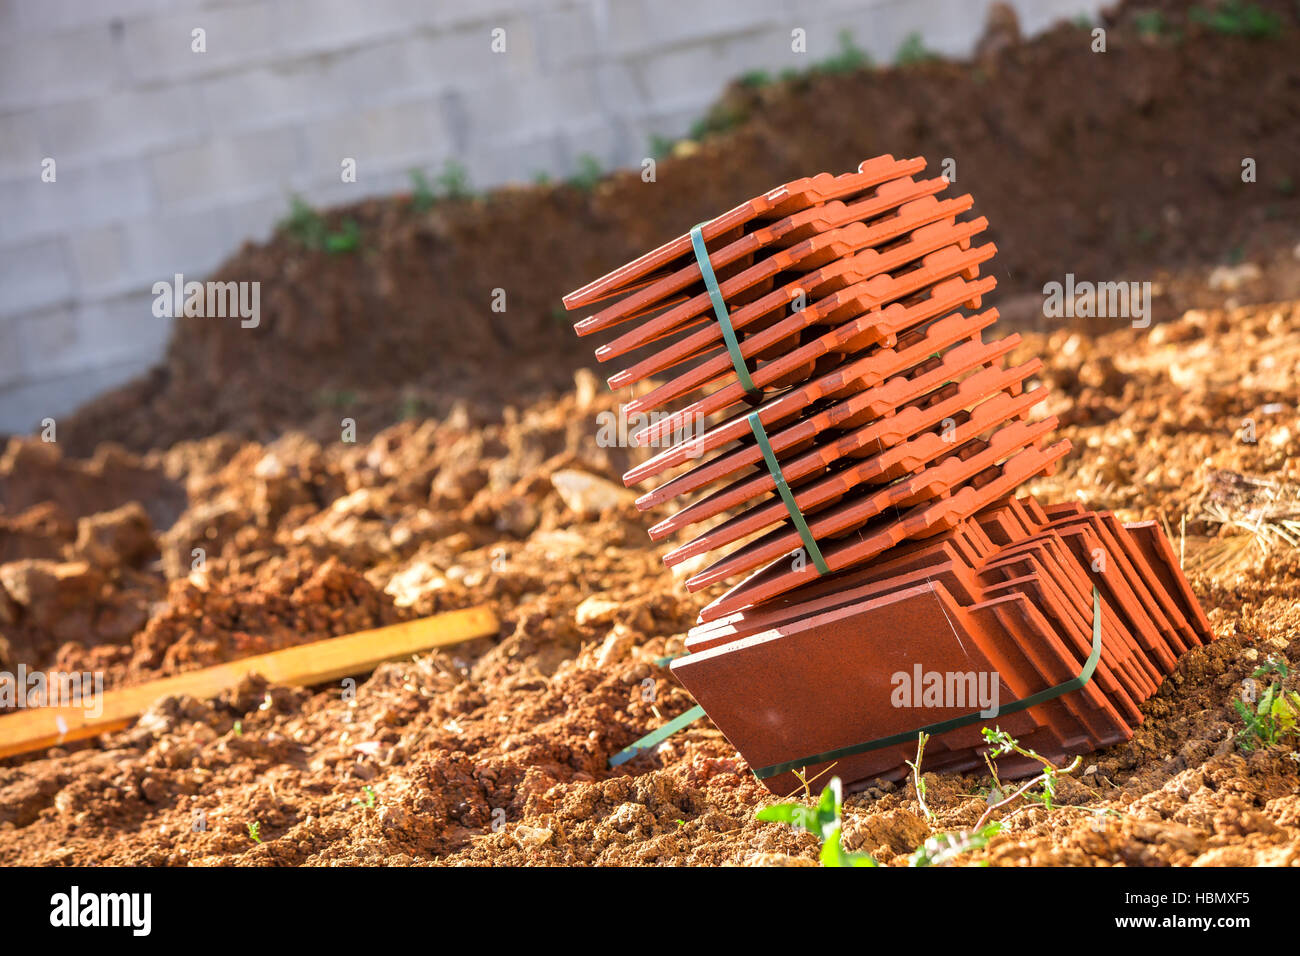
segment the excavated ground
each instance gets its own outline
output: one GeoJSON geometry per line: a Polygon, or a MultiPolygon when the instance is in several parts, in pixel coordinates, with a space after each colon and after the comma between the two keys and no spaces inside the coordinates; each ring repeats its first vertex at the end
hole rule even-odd
{"type": "MultiPolygon", "coordinates": [[[[266,276],[265,337],[240,339],[240,330],[182,322],[163,370],[69,421],[57,444],[15,437],[0,457],[0,666],[100,670],[120,687],[239,656],[483,602],[499,609],[502,634],[380,667],[347,696],[339,685],[292,690],[251,681],[216,700],[163,699],[128,731],[0,762],[0,864],[808,864],[816,859],[814,838],[752,817],[771,797],[707,720],[614,772],[608,756],[693,703],[654,660],[676,649],[707,595],[688,595],[646,538],[655,516],[639,514],[617,482],[633,453],[596,443],[597,416],[616,402],[582,365],[589,351],[550,316],[561,292],[771,182],[883,152],[931,154],[935,136],[971,144],[968,187],[995,224],[1011,276],[992,301],[1014,314],[1047,278],[1157,279],[1156,322],[1147,330],[1099,326],[1027,332],[1018,356],[1039,355],[1072,451],[1059,473],[1027,490],[1166,524],[1219,640],[1191,653],[1145,708],[1146,720],[1132,741],[1092,755],[1061,785],[1055,810],[1027,804],[973,861],[1105,865],[1300,863],[1300,763],[1293,745],[1243,752],[1233,704],[1247,675],[1269,656],[1300,663],[1300,551],[1223,519],[1255,513],[1235,474],[1271,480],[1300,517],[1300,241],[1294,197],[1274,181],[1243,193],[1231,182],[1239,138],[1254,136],[1258,155],[1297,156],[1295,33],[1280,40],[1129,36],[1123,16],[1111,33],[1116,69],[1101,81],[1081,60],[1071,88],[1044,64],[1073,61],[1079,31],[1069,27],[971,66],[939,64],[868,74],[835,74],[731,94],[760,100],[739,128],[662,167],[655,214],[623,176],[589,194],[567,187],[506,194],[413,217],[403,202],[355,209],[380,252],[351,258],[304,252],[286,236],[244,251],[223,270],[230,277],[266,276]],[[871,104],[930,103],[879,115],[871,133],[818,140],[780,131],[827,87],[871,104]],[[1156,132],[1186,140],[1196,99],[1219,126],[1213,143],[1180,154],[1201,179],[1195,190],[1161,165],[1156,132]],[[496,284],[495,267],[517,269],[519,295],[494,331],[472,283],[496,284]],[[1138,129],[1143,141],[1125,182],[1099,153],[1138,129]],[[968,95],[995,138],[949,124],[968,95]],[[1094,143],[1098,154],[1059,156],[1054,134],[1094,143]],[[1160,232],[1159,246],[1124,237],[1146,215],[1160,232]],[[544,212],[530,241],[513,232],[517,216],[544,212]],[[357,419],[358,442],[340,442],[340,415],[357,419]],[[484,273],[452,274],[486,255],[502,257],[484,273]],[[425,318],[399,307],[444,302],[446,313],[425,318]],[[737,171],[727,150],[771,160],[737,171]],[[1013,157],[1034,137],[1045,138],[1029,161],[1013,157]],[[437,374],[413,368],[427,355],[437,374]]],[[[971,825],[984,809],[988,775],[928,777],[929,825],[910,786],[882,785],[847,798],[844,844],[898,865],[931,833],[971,825]]]]}

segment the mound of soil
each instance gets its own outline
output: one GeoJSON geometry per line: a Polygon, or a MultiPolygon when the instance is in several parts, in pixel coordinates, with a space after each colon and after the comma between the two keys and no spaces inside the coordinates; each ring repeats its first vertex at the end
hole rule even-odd
{"type": "MultiPolygon", "coordinates": [[[[511,188],[417,213],[409,197],[370,201],[328,214],[326,229],[354,219],[362,236],[359,252],[335,254],[307,249],[286,230],[265,245],[245,245],[214,278],[261,282],[261,325],[244,330],[236,319],[179,319],[165,361],[156,371],[60,423],[61,440],[79,456],[106,440],[144,451],[229,430],[264,442],[292,428],[329,440],[348,416],[367,434],[405,417],[444,414],[458,398],[496,408],[565,387],[575,369],[591,362],[591,347],[574,336],[559,306],[562,294],[751,196],[785,181],[821,171],[844,172],[871,155],[925,156],[936,173],[952,157],[958,190],[971,192],[1000,250],[996,270],[1005,320],[1041,324],[1041,286],[1072,272],[1081,280],[1128,281],[1157,278],[1160,270],[1254,258],[1300,241],[1300,98],[1300,12],[1283,0],[1263,4],[1279,18],[1275,37],[1232,37],[1189,19],[1186,3],[1167,0],[1121,11],[1107,25],[1107,52],[1093,53],[1090,31],[1066,24],[1028,43],[1007,45],[973,63],[924,62],[901,68],[841,71],[823,67],[787,82],[733,85],[708,119],[718,133],[658,161],[656,183],[643,183],[638,171],[615,174],[593,187],[511,188]],[[1257,182],[1241,181],[1245,158],[1256,161],[1257,182]]],[[[1163,304],[1162,320],[1201,303],[1174,298],[1163,304]]]]}

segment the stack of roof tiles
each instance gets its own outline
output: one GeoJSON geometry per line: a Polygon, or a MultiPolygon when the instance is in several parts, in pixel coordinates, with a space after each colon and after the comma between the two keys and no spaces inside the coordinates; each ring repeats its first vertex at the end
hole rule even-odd
{"type": "Polygon", "coordinates": [[[1146,701],[1185,650],[1210,639],[1210,631],[1166,538],[1152,524],[1121,525],[1112,515],[1014,497],[1020,484],[1051,471],[1071,446],[1048,438],[1057,420],[1030,416],[1047,393],[1030,382],[1042,363],[1003,364],[1019,335],[984,340],[998,313],[980,302],[997,283],[979,272],[996,247],[977,241],[987,221],[967,217],[972,197],[942,198],[945,178],[919,178],[925,161],[884,156],[863,162],[856,173],[796,180],[747,202],[565,297],[567,308],[598,308],[574,326],[580,335],[618,330],[595,355],[626,364],[607,381],[616,390],[653,378],[624,409],[646,417],[633,442],[664,448],[624,476],[628,485],[659,479],[637,506],[676,509],[651,529],[652,539],[682,536],[664,562],[710,561],[686,580],[691,590],[742,578],[704,608],[673,671],[771,789],[789,793],[795,769],[815,775],[830,766],[847,782],[899,776],[923,726],[939,731],[926,750],[927,769],[964,770],[983,764],[981,726],[998,725],[1047,758],[1092,750],[1130,737],[1146,701]]]}

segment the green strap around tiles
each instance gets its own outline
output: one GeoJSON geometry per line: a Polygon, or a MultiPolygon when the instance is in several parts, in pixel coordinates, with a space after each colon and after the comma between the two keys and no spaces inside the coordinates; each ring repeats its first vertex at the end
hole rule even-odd
{"type": "Polygon", "coordinates": [[[725,343],[739,381],[747,394],[757,390],[751,377],[740,349],[736,334],[731,322],[729,311],[720,291],[716,276],[710,262],[702,233],[702,229],[706,222],[691,228],[690,235],[693,249],[700,272],[722,331],[725,343]]]}
{"type": "Polygon", "coordinates": [[[705,716],[705,711],[701,706],[695,705],[677,717],[641,738],[609,758],[608,764],[612,768],[627,762],[642,753],[656,746],[680,730],[705,716]]]}
{"type": "Polygon", "coordinates": [[[819,575],[829,574],[829,569],[800,509],[791,490],[785,480],[779,463],[774,454],[764,427],[756,410],[746,418],[753,433],[787,511],[802,540],[805,549],[810,556],[819,575]]]}
{"type": "MultiPolygon", "coordinates": [[[[888,746],[914,741],[919,734],[937,735],[990,718],[976,712],[970,714],[929,725],[909,731],[757,769],[754,774],[762,780],[801,768],[844,758],[888,746]]],[[[1082,688],[1089,682],[1096,668],[1102,648],[1101,621],[1101,603],[1098,589],[1094,586],[1094,612],[1092,649],[1079,676],[999,708],[997,716],[1024,710],[1082,688]]]]}

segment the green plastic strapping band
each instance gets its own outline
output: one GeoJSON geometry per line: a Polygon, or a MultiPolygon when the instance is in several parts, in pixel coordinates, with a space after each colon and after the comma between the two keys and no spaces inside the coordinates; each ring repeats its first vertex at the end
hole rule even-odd
{"type": "Polygon", "coordinates": [[[705,716],[703,707],[696,705],[672,720],[636,741],[610,758],[608,762],[611,768],[625,763],[645,751],[658,745],[675,733],[705,716]]]}
{"type": "Polygon", "coordinates": [[[755,392],[757,389],[750,375],[739,347],[739,343],[730,319],[729,311],[721,294],[717,280],[709,259],[702,233],[704,222],[692,228],[690,232],[693,249],[701,275],[712,303],[715,314],[721,327],[725,343],[741,386],[748,393],[755,392]]]}
{"type": "MultiPolygon", "coordinates": [[[[936,735],[988,719],[979,712],[970,714],[926,726],[910,731],[758,769],[754,774],[761,780],[797,769],[867,752],[884,747],[914,741],[920,733],[936,735]]],[[[1101,604],[1098,589],[1094,586],[1094,612],[1092,649],[1079,676],[999,708],[997,716],[1024,710],[1082,688],[1089,682],[1098,663],[1102,647],[1101,626],[1101,604]]]]}
{"type": "Polygon", "coordinates": [[[802,540],[805,549],[810,556],[820,576],[829,573],[829,569],[800,509],[791,490],[785,480],[779,463],[774,454],[764,427],[757,412],[753,412],[746,418],[753,433],[789,515],[802,540]]]}

